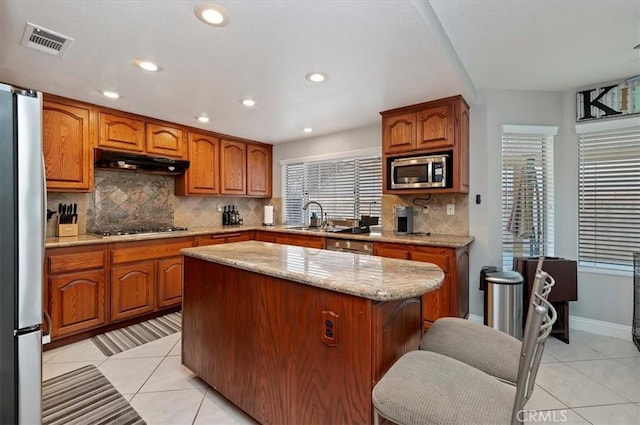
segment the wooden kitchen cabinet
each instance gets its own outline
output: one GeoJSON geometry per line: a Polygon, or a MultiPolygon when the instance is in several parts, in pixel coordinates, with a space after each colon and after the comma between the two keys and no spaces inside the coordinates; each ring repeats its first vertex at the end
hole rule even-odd
{"type": "Polygon", "coordinates": [[[246,195],[246,143],[221,139],[220,156],[221,194],[228,195],[246,195]]]}
{"type": "Polygon", "coordinates": [[[98,146],[104,148],[141,153],[145,150],[145,125],[144,121],[125,115],[117,115],[101,111],[99,114],[99,133],[98,146]]]}
{"type": "Polygon", "coordinates": [[[195,237],[195,246],[205,246],[236,242],[247,241],[255,239],[255,231],[244,231],[242,232],[223,233],[204,235],[200,235],[195,237]]]}
{"type": "Polygon", "coordinates": [[[412,113],[402,114],[385,117],[383,117],[383,149],[384,153],[395,153],[415,150],[416,146],[416,113],[412,113]]]}
{"type": "Polygon", "coordinates": [[[182,299],[182,285],[183,259],[182,255],[174,257],[158,260],[157,267],[157,307],[162,308],[180,304],[182,299]]]}
{"type": "Polygon", "coordinates": [[[176,177],[176,195],[218,195],[220,192],[219,180],[220,171],[219,139],[209,135],[190,131],[188,135],[188,143],[187,148],[190,165],[188,170],[183,175],[176,177]]]}
{"type": "Polygon", "coordinates": [[[155,306],[154,298],[156,293],[155,288],[156,277],[155,268],[155,261],[146,261],[131,264],[113,265],[111,271],[111,320],[116,321],[151,312],[154,310],[155,306]]]}
{"type": "Polygon", "coordinates": [[[272,180],[272,147],[268,145],[247,144],[247,196],[271,198],[272,180]]]}
{"type": "Polygon", "coordinates": [[[182,158],[184,151],[184,131],[181,127],[168,124],[162,124],[147,122],[145,127],[146,131],[146,152],[153,155],[182,158]]]}
{"type": "Polygon", "coordinates": [[[43,148],[47,186],[47,190],[52,191],[77,192],[87,192],[93,190],[93,154],[92,149],[95,143],[96,132],[95,125],[95,111],[88,105],[53,96],[45,95],[43,101],[43,115],[42,126],[43,148]]]}
{"type": "Polygon", "coordinates": [[[426,329],[437,319],[443,317],[468,317],[468,307],[469,285],[468,277],[469,259],[468,246],[459,249],[428,246],[381,242],[375,242],[374,247],[374,255],[386,257],[428,262],[435,264],[443,270],[445,276],[442,286],[438,290],[425,294],[422,298],[424,327],[426,329]]]}
{"type": "Polygon", "coordinates": [[[137,316],[179,304],[181,300],[182,276],[182,257],[180,253],[180,249],[193,246],[194,241],[191,237],[157,240],[115,243],[111,247],[111,321],[117,321],[137,316]]]}
{"type": "Polygon", "coordinates": [[[461,95],[382,112],[383,146],[383,193],[399,195],[406,194],[469,193],[469,107],[461,95]],[[451,183],[445,188],[391,189],[390,164],[394,159],[411,156],[420,156],[433,154],[448,154],[451,161],[447,164],[450,169],[451,183]]]}
{"type": "Polygon", "coordinates": [[[325,249],[326,245],[326,241],[325,237],[308,235],[302,235],[286,233],[275,233],[275,243],[288,245],[292,245],[311,248],[325,249]]]}
{"type": "Polygon", "coordinates": [[[96,247],[76,247],[47,250],[45,257],[45,290],[44,309],[48,312],[52,322],[50,331],[52,339],[74,334],[99,327],[106,323],[106,278],[105,269],[107,252],[104,246],[96,247]]]}

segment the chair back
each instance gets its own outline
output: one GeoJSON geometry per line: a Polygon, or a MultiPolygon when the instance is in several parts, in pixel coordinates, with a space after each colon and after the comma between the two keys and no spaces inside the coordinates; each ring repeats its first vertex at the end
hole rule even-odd
{"type": "Polygon", "coordinates": [[[518,371],[516,394],[511,421],[512,425],[521,424],[524,418],[521,412],[524,406],[531,396],[534,388],[536,375],[538,371],[546,341],[557,318],[556,310],[547,299],[552,288],[555,284],[555,280],[544,271],[540,271],[536,274],[533,284],[522,344],[521,354],[518,371]]]}

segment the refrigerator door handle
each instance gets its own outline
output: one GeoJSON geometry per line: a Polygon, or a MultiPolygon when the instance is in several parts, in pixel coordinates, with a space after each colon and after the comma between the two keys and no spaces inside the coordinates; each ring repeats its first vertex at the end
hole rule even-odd
{"type": "Polygon", "coordinates": [[[49,315],[46,310],[45,312],[43,309],[43,317],[45,321],[46,325],[46,333],[42,333],[42,345],[47,344],[51,342],[51,337],[52,323],[51,319],[49,315]]]}

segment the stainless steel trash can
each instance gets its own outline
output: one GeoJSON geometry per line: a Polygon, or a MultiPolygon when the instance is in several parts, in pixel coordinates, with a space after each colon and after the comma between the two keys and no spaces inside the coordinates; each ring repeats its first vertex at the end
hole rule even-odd
{"type": "Polygon", "coordinates": [[[522,339],[523,291],[523,277],[520,273],[513,271],[500,271],[493,268],[484,268],[480,275],[484,277],[481,283],[481,290],[484,285],[484,324],[498,330],[506,333],[518,339],[522,339]]]}

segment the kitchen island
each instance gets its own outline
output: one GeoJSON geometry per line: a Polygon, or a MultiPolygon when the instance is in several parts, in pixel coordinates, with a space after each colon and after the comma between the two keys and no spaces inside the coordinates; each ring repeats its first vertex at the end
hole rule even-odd
{"type": "Polygon", "coordinates": [[[433,264],[253,241],[184,249],[184,266],[182,362],[217,391],[261,423],[296,424],[372,423],[371,390],[387,369],[405,352],[417,349],[422,333],[421,296],[440,287],[444,277],[442,270],[433,264]]]}

